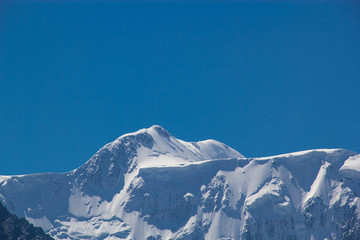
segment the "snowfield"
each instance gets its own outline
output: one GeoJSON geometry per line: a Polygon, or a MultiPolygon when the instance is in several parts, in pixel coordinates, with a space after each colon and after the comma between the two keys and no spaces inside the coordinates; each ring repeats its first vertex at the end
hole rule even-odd
{"type": "Polygon", "coordinates": [[[24,217],[36,226],[40,226],[55,239],[145,239],[149,240],[162,239],[293,239],[360,239],[360,155],[352,151],[341,149],[319,149],[260,158],[246,158],[235,150],[215,140],[209,140],[197,142],[187,142],[177,139],[159,125],[124,135],[103,147],[85,164],[68,173],[52,173],[15,176],[0,176],[0,200],[10,211],[20,217],[24,217]]]}

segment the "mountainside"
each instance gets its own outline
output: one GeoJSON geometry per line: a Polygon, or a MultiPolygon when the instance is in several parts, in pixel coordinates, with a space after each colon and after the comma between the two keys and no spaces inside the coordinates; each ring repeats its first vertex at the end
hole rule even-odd
{"type": "Polygon", "coordinates": [[[40,227],[35,227],[23,218],[19,219],[14,215],[9,213],[7,209],[0,203],[0,239],[5,240],[50,240],[54,239],[47,235],[40,227]]]}
{"type": "Polygon", "coordinates": [[[25,218],[36,226],[40,226],[56,239],[231,239],[360,239],[360,155],[352,151],[341,149],[319,149],[261,158],[246,158],[235,150],[215,140],[209,140],[197,142],[187,142],[177,139],[159,125],[133,133],[124,135],[100,149],[91,159],[77,169],[67,173],[59,173],[33,174],[20,176],[0,176],[0,200],[12,213],[25,218]]]}

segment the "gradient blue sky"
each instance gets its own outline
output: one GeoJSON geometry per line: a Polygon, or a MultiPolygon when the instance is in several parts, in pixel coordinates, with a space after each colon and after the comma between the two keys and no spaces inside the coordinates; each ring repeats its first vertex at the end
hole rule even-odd
{"type": "Polygon", "coordinates": [[[355,3],[190,3],[80,3],[19,3],[1,2],[0,10],[0,174],[19,174],[39,172],[62,172],[72,170],[86,161],[102,146],[123,134],[156,124],[161,125],[178,138],[189,141],[196,141],[211,138],[224,142],[248,157],[263,156],[316,148],[345,148],[360,152],[360,5],[355,3]]]}

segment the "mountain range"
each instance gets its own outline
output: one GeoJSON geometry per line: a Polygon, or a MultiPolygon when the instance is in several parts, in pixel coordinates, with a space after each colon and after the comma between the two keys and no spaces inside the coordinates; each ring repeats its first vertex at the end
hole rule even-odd
{"type": "Polygon", "coordinates": [[[248,158],[226,145],[215,140],[188,142],[176,138],[163,128],[156,125],[146,129],[124,135],[103,147],[81,166],[67,173],[47,173],[11,176],[0,176],[0,201],[12,213],[43,229],[55,239],[145,239],[149,240],[172,239],[265,239],[282,239],[286,240],[305,239],[360,239],[360,154],[344,149],[316,149],[268,157],[248,158]]]}

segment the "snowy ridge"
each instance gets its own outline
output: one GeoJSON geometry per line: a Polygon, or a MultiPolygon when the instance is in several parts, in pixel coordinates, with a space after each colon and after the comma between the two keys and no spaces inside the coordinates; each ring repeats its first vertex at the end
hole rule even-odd
{"type": "Polygon", "coordinates": [[[160,126],[153,126],[148,129],[142,129],[134,133],[124,135],[100,149],[92,158],[83,165],[69,173],[57,174],[52,173],[17,176],[0,176],[0,200],[12,212],[21,217],[25,217],[36,226],[40,226],[56,239],[311,239],[360,239],[360,183],[360,155],[352,151],[341,149],[318,149],[261,158],[246,158],[235,150],[215,140],[195,142],[187,142],[177,139],[160,126]]]}

